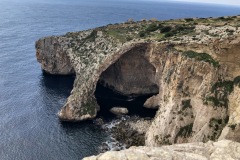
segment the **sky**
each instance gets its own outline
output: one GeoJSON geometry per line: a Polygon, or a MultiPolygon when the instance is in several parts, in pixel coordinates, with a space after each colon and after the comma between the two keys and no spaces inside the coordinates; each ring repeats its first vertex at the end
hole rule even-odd
{"type": "Polygon", "coordinates": [[[240,6],[240,0],[175,0],[173,1],[178,1],[193,2],[208,3],[222,4],[231,5],[236,5],[240,6]]]}

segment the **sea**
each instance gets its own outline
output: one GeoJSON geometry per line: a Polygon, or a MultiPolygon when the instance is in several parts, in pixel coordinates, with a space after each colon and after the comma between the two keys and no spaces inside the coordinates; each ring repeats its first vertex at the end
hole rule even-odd
{"type": "Polygon", "coordinates": [[[68,32],[84,30],[105,25],[124,22],[131,18],[137,21],[143,19],[157,18],[159,20],[193,17],[214,17],[240,14],[240,7],[231,5],[221,5],[175,2],[173,1],[127,0],[34,0],[0,0],[0,160],[79,160],[85,157],[99,153],[99,146],[108,139],[108,134],[100,127],[91,121],[76,123],[63,123],[58,120],[57,113],[64,104],[72,89],[74,80],[74,76],[51,76],[43,74],[39,63],[37,62],[35,54],[35,41],[42,37],[54,35],[62,35],[68,32]]]}

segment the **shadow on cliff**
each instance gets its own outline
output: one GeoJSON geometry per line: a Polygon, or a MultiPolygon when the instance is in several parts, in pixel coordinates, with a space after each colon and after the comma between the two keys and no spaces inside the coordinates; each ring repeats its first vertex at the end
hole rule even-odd
{"type": "Polygon", "coordinates": [[[74,79],[75,81],[75,76],[73,75],[70,76],[54,75],[47,74],[43,72],[41,76],[41,86],[45,88],[50,94],[58,95],[62,95],[69,96],[71,91],[73,87],[74,79]]]}
{"type": "Polygon", "coordinates": [[[45,112],[43,113],[48,115],[50,116],[48,117],[52,117],[49,115],[54,115],[56,116],[52,116],[53,118],[57,118],[56,114],[64,104],[66,101],[66,100],[70,94],[73,87],[75,76],[55,76],[43,73],[42,74],[40,79],[40,83],[39,83],[41,91],[40,92],[40,96],[39,98],[43,100],[41,100],[42,106],[45,112]]]}
{"type": "Polygon", "coordinates": [[[124,107],[128,108],[129,114],[132,115],[138,115],[142,117],[154,117],[157,111],[153,109],[148,109],[143,107],[144,102],[150,97],[159,93],[159,88],[158,84],[156,80],[156,69],[153,64],[150,63],[147,55],[148,51],[148,44],[143,44],[133,48],[122,55],[112,64],[104,71],[101,74],[98,81],[95,93],[95,96],[100,107],[100,111],[97,115],[107,114],[109,110],[113,107],[124,107]]]}
{"type": "Polygon", "coordinates": [[[102,116],[106,118],[111,118],[115,116],[109,111],[112,107],[124,107],[128,109],[129,113],[128,115],[137,115],[141,117],[146,117],[153,118],[155,115],[157,110],[153,109],[148,109],[143,107],[144,102],[149,98],[155,94],[152,94],[140,95],[136,96],[132,95],[128,96],[120,94],[109,88],[105,87],[99,83],[98,83],[96,88],[95,95],[95,96],[100,107],[101,108],[98,114],[98,116],[102,116]]]}

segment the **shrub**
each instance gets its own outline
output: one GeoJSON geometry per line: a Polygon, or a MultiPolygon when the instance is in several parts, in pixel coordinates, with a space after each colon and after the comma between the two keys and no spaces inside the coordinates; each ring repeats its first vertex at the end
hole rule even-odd
{"type": "Polygon", "coordinates": [[[166,26],[161,29],[161,33],[165,33],[171,31],[172,27],[170,26],[166,26]]]}
{"type": "Polygon", "coordinates": [[[170,37],[174,36],[174,33],[170,32],[168,32],[163,36],[166,37],[170,37]]]}
{"type": "Polygon", "coordinates": [[[139,34],[140,37],[144,37],[146,35],[145,32],[146,31],[140,31],[139,34]]]}
{"type": "Polygon", "coordinates": [[[187,100],[183,100],[182,103],[182,107],[183,105],[182,110],[184,110],[188,108],[192,108],[191,104],[191,100],[189,99],[187,100]]]}
{"type": "Polygon", "coordinates": [[[234,78],[234,85],[238,85],[240,88],[240,76],[238,76],[234,78]]]}
{"type": "Polygon", "coordinates": [[[186,51],[182,54],[185,56],[190,58],[194,58],[199,61],[202,61],[207,62],[211,64],[215,67],[219,67],[220,66],[218,61],[215,61],[209,54],[205,53],[199,53],[189,50],[191,51],[186,51]]]}
{"type": "Polygon", "coordinates": [[[237,125],[238,124],[234,124],[227,126],[229,127],[233,130],[235,130],[235,129],[237,125]]]}
{"type": "Polygon", "coordinates": [[[180,136],[181,137],[187,138],[187,137],[191,136],[192,133],[193,123],[190,124],[180,128],[179,132],[177,133],[176,137],[180,136]]]}
{"type": "Polygon", "coordinates": [[[213,96],[208,97],[207,96],[205,100],[208,105],[209,100],[211,102],[213,102],[214,106],[219,107],[223,107],[227,108],[228,106],[228,101],[229,103],[228,96],[233,90],[233,86],[234,82],[232,81],[219,81],[215,83],[212,87],[211,91],[213,94],[213,96]]]}
{"type": "Polygon", "coordinates": [[[193,18],[185,18],[185,21],[188,22],[193,21],[193,18]]]}
{"type": "Polygon", "coordinates": [[[150,24],[146,29],[147,32],[152,32],[157,30],[158,28],[159,30],[159,26],[157,24],[153,23],[154,24],[150,24]]]}

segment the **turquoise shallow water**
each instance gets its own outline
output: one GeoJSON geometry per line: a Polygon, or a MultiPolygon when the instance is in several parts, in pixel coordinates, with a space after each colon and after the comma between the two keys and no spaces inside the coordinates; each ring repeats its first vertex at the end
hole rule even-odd
{"type": "Polygon", "coordinates": [[[86,1],[80,0],[53,0],[47,1],[33,0],[29,1],[25,0],[20,1],[14,0],[0,0],[0,160],[11,160],[15,159],[22,160],[28,159],[41,160],[63,159],[76,160],[97,153],[99,145],[106,140],[107,134],[90,121],[82,123],[60,123],[57,118],[56,114],[63,104],[70,93],[73,83],[74,77],[62,77],[44,76],[41,71],[40,66],[36,61],[34,45],[36,40],[42,37],[52,35],[60,35],[70,31],[76,31],[104,25],[111,23],[117,23],[125,21],[130,18],[137,20],[154,18],[163,19],[190,17],[204,17],[230,15],[235,15],[240,14],[240,8],[227,6],[211,6],[196,4],[190,4],[163,2],[135,1],[93,0],[86,1]]]}

